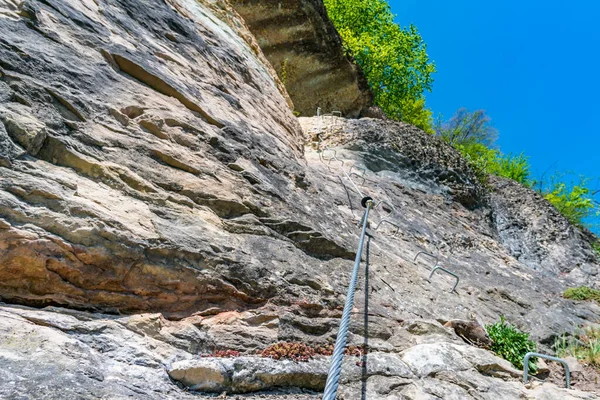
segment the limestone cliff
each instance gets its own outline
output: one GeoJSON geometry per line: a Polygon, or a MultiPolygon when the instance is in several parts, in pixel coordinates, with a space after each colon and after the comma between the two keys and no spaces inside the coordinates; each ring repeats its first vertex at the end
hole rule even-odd
{"type": "Polygon", "coordinates": [[[232,5],[249,25],[251,31],[255,35],[262,50],[284,83],[294,103],[295,110],[304,116],[315,116],[317,107],[328,111],[337,110],[350,117],[356,117],[372,105],[373,98],[363,73],[343,52],[340,37],[328,17],[322,0],[232,0],[232,5]]]}
{"type": "MultiPolygon", "coordinates": [[[[328,359],[319,356],[305,364],[259,358],[255,352],[281,340],[323,345],[335,336],[357,242],[357,226],[362,214],[360,192],[371,196],[379,203],[371,218],[370,279],[359,282],[356,307],[363,310],[365,290],[369,295],[369,362],[364,373],[369,398],[458,398],[462,399],[595,398],[587,394],[550,385],[523,387],[514,368],[487,351],[468,345],[442,323],[475,315],[488,323],[503,315],[531,333],[546,350],[557,336],[598,319],[600,306],[563,300],[560,293],[568,286],[592,283],[599,266],[586,234],[567,222],[532,191],[501,179],[492,180],[492,192],[480,185],[463,158],[448,145],[410,125],[374,119],[295,118],[273,70],[238,14],[225,2],[186,0],[0,0],[0,301],[0,398],[116,398],[182,399],[196,397],[187,390],[250,392],[287,387],[269,395],[275,398],[319,398],[328,359]],[[421,251],[428,251],[461,277],[455,293],[449,276],[437,275],[428,283],[429,261],[414,258],[421,251]],[[240,351],[242,358],[199,357],[220,350],[240,351]]],[[[357,399],[363,373],[351,358],[345,364],[342,396],[357,399]]],[[[353,316],[350,342],[359,345],[365,332],[360,314],[353,316]]],[[[341,52],[338,41],[330,51],[341,52]]]]}

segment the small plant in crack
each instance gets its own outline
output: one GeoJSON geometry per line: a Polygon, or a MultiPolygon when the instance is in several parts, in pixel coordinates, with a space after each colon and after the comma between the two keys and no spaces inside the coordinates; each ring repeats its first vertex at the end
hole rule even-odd
{"type": "Polygon", "coordinates": [[[269,346],[260,352],[260,357],[271,358],[276,360],[287,359],[295,361],[303,362],[307,361],[315,356],[315,349],[303,343],[293,342],[281,342],[269,346]]]}
{"type": "MultiPolygon", "coordinates": [[[[333,355],[334,345],[331,341],[326,344],[320,344],[313,347],[300,342],[282,342],[271,345],[259,352],[259,356],[277,359],[275,360],[287,359],[299,362],[306,362],[318,355],[327,356],[333,355]]],[[[364,345],[356,346],[352,345],[346,347],[344,351],[344,355],[351,356],[361,357],[364,353],[364,345]]]]}
{"type": "Polygon", "coordinates": [[[228,350],[217,350],[213,352],[215,353],[209,354],[205,354],[201,356],[203,357],[208,357],[225,358],[229,358],[238,357],[242,354],[239,351],[227,349],[228,350]]]}

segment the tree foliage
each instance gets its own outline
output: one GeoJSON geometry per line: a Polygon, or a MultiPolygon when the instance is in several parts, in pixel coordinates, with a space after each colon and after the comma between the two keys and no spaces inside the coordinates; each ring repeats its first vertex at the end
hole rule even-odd
{"type": "Polygon", "coordinates": [[[498,130],[491,125],[491,119],[484,110],[476,110],[472,112],[465,108],[460,108],[451,119],[443,123],[439,118],[435,128],[435,133],[443,138],[451,144],[466,144],[477,143],[488,146],[493,146],[498,136],[498,130]]]}
{"type": "Polygon", "coordinates": [[[482,110],[470,111],[461,107],[452,118],[444,122],[439,117],[435,127],[435,134],[455,147],[467,160],[481,182],[486,185],[488,175],[495,175],[514,180],[526,186],[530,186],[530,166],[528,158],[524,154],[514,155],[510,154],[506,155],[492,147],[498,136],[498,130],[491,125],[491,118],[482,110]]]}
{"type": "Polygon", "coordinates": [[[562,214],[572,223],[576,225],[581,225],[586,218],[597,215],[596,207],[590,194],[590,190],[585,185],[585,180],[581,180],[580,184],[568,186],[562,182],[555,184],[551,190],[543,193],[545,198],[562,214]]]}
{"type": "Polygon", "coordinates": [[[390,118],[402,120],[429,131],[432,124],[431,111],[425,107],[424,93],[431,90],[435,66],[427,54],[425,44],[416,28],[412,25],[404,29],[394,22],[394,16],[386,0],[324,0],[329,16],[340,34],[347,52],[352,55],[363,70],[375,97],[375,101],[390,118]]]}
{"type": "Polygon", "coordinates": [[[595,228],[591,225],[586,223],[587,218],[600,217],[600,204],[595,197],[599,194],[590,188],[590,179],[580,176],[574,179],[570,179],[570,182],[566,179],[570,174],[555,172],[548,180],[545,173],[536,181],[532,185],[536,191],[543,195],[551,204],[573,224],[580,226],[584,225],[591,229],[595,228]]]}

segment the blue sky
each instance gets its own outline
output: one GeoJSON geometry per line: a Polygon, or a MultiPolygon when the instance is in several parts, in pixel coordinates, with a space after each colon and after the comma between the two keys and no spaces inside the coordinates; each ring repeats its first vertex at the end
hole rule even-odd
{"type": "MultiPolygon", "coordinates": [[[[504,153],[526,153],[530,158],[535,177],[550,169],[564,171],[595,178],[600,177],[600,32],[597,25],[600,14],[600,1],[534,1],[512,0],[494,1],[456,0],[452,1],[388,0],[401,26],[416,25],[428,46],[428,54],[436,63],[438,70],[432,92],[427,95],[427,104],[436,113],[442,113],[447,120],[460,107],[486,110],[500,134],[498,145],[504,153]]],[[[595,180],[590,186],[600,186],[595,180]]]]}

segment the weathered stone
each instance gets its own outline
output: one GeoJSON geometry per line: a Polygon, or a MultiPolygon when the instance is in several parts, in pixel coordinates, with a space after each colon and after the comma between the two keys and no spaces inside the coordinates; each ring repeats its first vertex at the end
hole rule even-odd
{"type": "Polygon", "coordinates": [[[577,374],[583,372],[583,367],[575,357],[565,357],[564,360],[567,364],[571,374],[577,374]]]}
{"type": "Polygon", "coordinates": [[[443,334],[441,335],[448,334],[443,325],[438,322],[433,320],[429,321],[419,320],[410,320],[408,321],[404,321],[403,325],[408,332],[414,335],[420,335],[443,334]]]}
{"type": "MultiPolygon", "coordinates": [[[[326,359],[317,374],[281,373],[274,361],[247,357],[272,344],[286,339],[319,346],[335,340],[358,240],[362,193],[372,196],[378,205],[369,218],[369,282],[360,273],[348,344],[361,345],[368,334],[370,351],[366,368],[368,393],[385,398],[446,397],[519,399],[536,393],[525,389],[510,366],[487,351],[470,346],[437,322],[469,318],[476,312],[486,324],[503,315],[540,342],[541,349],[552,344],[554,338],[600,317],[598,304],[568,301],[560,296],[565,287],[583,282],[600,266],[590,255],[590,234],[571,226],[534,192],[500,182],[495,195],[479,184],[465,160],[451,146],[409,125],[377,119],[347,120],[341,118],[301,119],[305,133],[289,108],[285,90],[240,16],[224,1],[69,0],[0,2],[0,109],[4,118],[0,128],[0,299],[36,307],[52,304],[63,308],[2,307],[0,319],[0,398],[78,398],[119,397],[169,399],[190,397],[169,378],[164,367],[222,350],[238,350],[253,362],[212,360],[244,367],[223,378],[222,387],[235,378],[245,392],[290,383],[297,386],[321,388],[326,359]],[[452,278],[439,273],[429,282],[430,265],[413,259],[422,250],[435,254],[443,265],[461,276],[460,286],[451,293],[452,278]],[[315,151],[318,136],[338,153],[315,151]],[[538,229],[546,223],[553,228],[548,236],[538,229]],[[511,242],[512,223],[522,223],[511,242]],[[497,198],[502,192],[516,199],[497,198]],[[265,372],[256,379],[257,366],[265,372]]],[[[341,377],[353,400],[362,382],[360,359],[348,356],[341,377]]],[[[282,395],[301,398],[296,386],[282,395]]]]}
{"type": "Polygon", "coordinates": [[[9,108],[0,108],[0,120],[3,124],[8,136],[27,151],[30,155],[36,155],[42,146],[44,141],[47,137],[47,133],[45,125],[36,119],[30,116],[32,110],[28,107],[18,104],[14,104],[9,108]]]}
{"type": "Polygon", "coordinates": [[[590,245],[594,240],[592,233],[586,229],[573,226],[548,202],[539,194],[513,181],[491,176],[490,183],[493,189],[490,196],[494,222],[501,242],[517,260],[535,270],[543,269],[555,275],[563,275],[575,285],[589,285],[598,273],[597,256],[590,245]],[[574,270],[573,265],[579,267],[574,270]]]}
{"type": "Polygon", "coordinates": [[[462,358],[461,354],[455,346],[447,343],[439,344],[424,344],[415,346],[402,353],[402,360],[410,367],[414,374],[420,377],[425,377],[430,376],[442,371],[447,370],[458,371],[465,370],[471,367],[471,364],[462,358]]]}
{"type": "MultiPolygon", "coordinates": [[[[320,357],[304,362],[298,362],[287,360],[274,360],[269,358],[249,357],[239,357],[235,358],[206,358],[180,361],[167,368],[171,378],[180,382],[192,390],[211,392],[243,393],[282,387],[293,387],[316,390],[320,390],[324,388],[330,361],[329,357],[320,357]]],[[[383,376],[412,379],[413,375],[406,365],[396,355],[380,353],[371,353],[368,357],[366,376],[383,376]]],[[[362,375],[362,370],[354,357],[346,357],[342,367],[342,382],[360,379],[362,375]]]]}
{"type": "Polygon", "coordinates": [[[457,335],[467,342],[471,344],[489,349],[493,343],[486,331],[485,328],[475,321],[459,320],[452,320],[447,322],[443,326],[453,329],[457,335]]]}
{"type": "Polygon", "coordinates": [[[262,50],[285,85],[294,103],[294,110],[305,116],[316,115],[317,107],[322,107],[322,112],[341,111],[345,116],[358,117],[372,105],[373,97],[362,71],[343,52],[339,35],[329,19],[322,1],[318,0],[284,1],[266,0],[232,0],[233,7],[240,13],[257,39],[262,50]]]}
{"type": "Polygon", "coordinates": [[[559,400],[572,400],[587,399],[591,400],[598,399],[597,395],[574,390],[563,389],[551,384],[543,383],[541,384],[534,384],[532,390],[527,392],[526,399],[559,400]]]}

